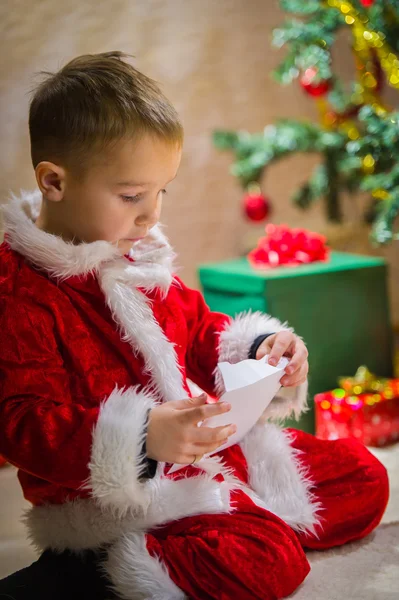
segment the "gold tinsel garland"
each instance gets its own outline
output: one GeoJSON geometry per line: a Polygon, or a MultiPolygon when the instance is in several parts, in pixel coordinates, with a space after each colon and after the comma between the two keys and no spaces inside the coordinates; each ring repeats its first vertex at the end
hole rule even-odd
{"type": "MultiPolygon", "coordinates": [[[[376,32],[372,28],[368,17],[362,14],[347,0],[326,0],[325,4],[340,11],[345,16],[345,22],[351,27],[354,41],[353,48],[357,65],[358,79],[355,93],[352,99],[354,104],[360,106],[368,103],[381,115],[391,110],[384,103],[379,94],[377,77],[375,71],[375,60],[377,59],[382,70],[386,75],[389,85],[399,90],[399,59],[385,40],[385,35],[381,32],[376,32]]],[[[350,119],[338,120],[332,117],[325,100],[321,98],[318,102],[318,107],[322,123],[328,129],[338,128],[345,131],[351,140],[359,139],[360,133],[354,121],[350,119]]],[[[375,161],[370,153],[362,160],[362,167],[365,174],[374,173],[375,161]]],[[[390,196],[388,192],[382,189],[377,189],[372,192],[373,197],[379,200],[387,200],[390,196]]]]}
{"type": "MultiPolygon", "coordinates": [[[[394,88],[399,89],[399,59],[385,40],[385,36],[383,33],[374,31],[371,27],[368,18],[360,13],[351,3],[345,0],[327,0],[327,5],[337,9],[345,16],[346,23],[352,27],[354,39],[354,50],[360,62],[364,64],[372,51],[376,53],[382,68],[386,74],[388,83],[394,88]]],[[[371,73],[365,73],[363,84],[366,90],[375,88],[375,82],[371,73]]]]}

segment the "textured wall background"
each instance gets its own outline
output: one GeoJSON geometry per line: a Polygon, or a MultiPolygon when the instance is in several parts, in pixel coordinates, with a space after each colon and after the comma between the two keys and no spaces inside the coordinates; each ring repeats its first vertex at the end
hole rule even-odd
{"type": "MultiPolygon", "coordinates": [[[[282,55],[271,47],[271,32],[284,18],[275,0],[101,0],[0,0],[0,140],[0,192],[4,202],[9,192],[35,186],[34,175],[30,164],[27,121],[29,91],[35,83],[34,73],[43,70],[55,70],[75,55],[118,49],[135,55],[135,65],[159,82],[182,116],[186,132],[185,149],[179,176],[170,187],[162,218],[168,227],[168,235],[179,253],[183,277],[189,285],[197,285],[195,271],[198,263],[236,256],[263,231],[244,223],[239,212],[242,191],[228,171],[232,157],[213,149],[210,132],[217,127],[259,130],[279,117],[316,117],[312,103],[302,92],[298,84],[283,88],[271,79],[270,74],[282,55]]],[[[275,204],[274,221],[326,231],[322,206],[317,206],[308,213],[299,212],[290,205],[289,197],[296,187],[310,173],[316,158],[298,156],[273,167],[265,180],[265,190],[275,204]]],[[[335,247],[387,256],[391,266],[390,288],[395,321],[399,323],[399,245],[383,250],[371,250],[364,231],[356,229],[356,235],[350,241],[346,232],[338,238],[334,230],[335,247]]],[[[354,67],[344,38],[335,52],[338,70],[349,78],[354,67]]],[[[356,206],[348,201],[346,211],[352,223],[348,230],[359,222],[361,199],[356,206]]]]}

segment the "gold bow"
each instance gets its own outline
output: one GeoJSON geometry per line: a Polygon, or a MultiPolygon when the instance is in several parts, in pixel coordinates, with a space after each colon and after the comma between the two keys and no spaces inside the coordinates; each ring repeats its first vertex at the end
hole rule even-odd
{"type": "Polygon", "coordinates": [[[383,393],[389,381],[388,379],[380,378],[375,375],[376,374],[371,373],[365,365],[359,367],[354,377],[343,377],[338,380],[340,387],[343,388],[348,395],[357,395],[365,393],[383,393]]]}

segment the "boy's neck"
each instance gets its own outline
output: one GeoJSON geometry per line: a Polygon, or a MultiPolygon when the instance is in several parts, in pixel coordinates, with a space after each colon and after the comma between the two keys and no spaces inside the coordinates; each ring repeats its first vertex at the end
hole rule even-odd
{"type": "Polygon", "coordinates": [[[41,206],[39,215],[35,222],[36,227],[41,230],[52,235],[60,237],[65,241],[69,241],[78,244],[79,242],[74,235],[70,232],[66,231],[62,224],[58,222],[49,206],[47,202],[44,197],[41,206]]]}

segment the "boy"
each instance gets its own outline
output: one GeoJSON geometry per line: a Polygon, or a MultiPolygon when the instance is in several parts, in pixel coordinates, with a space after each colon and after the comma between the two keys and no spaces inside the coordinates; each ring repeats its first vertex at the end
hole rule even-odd
{"type": "Polygon", "coordinates": [[[25,498],[33,504],[25,519],[32,541],[42,553],[41,560],[94,561],[99,579],[103,569],[117,598],[265,599],[282,598],[293,592],[310,571],[303,548],[326,548],[364,537],[379,523],[388,499],[387,471],[366,449],[352,439],[323,442],[300,431],[284,430],[269,421],[306,410],[308,357],[304,343],[290,328],[271,317],[256,312],[232,318],[209,311],[200,293],[187,288],[172,272],[173,251],[158,226],[164,189],[176,175],[180,161],[183,133],[177,114],[154,82],[130,66],[119,52],[78,57],[38,86],[30,107],[31,152],[39,191],[15,199],[4,209],[6,237],[0,254],[0,320],[4,338],[0,350],[0,452],[18,471],[25,498]],[[217,363],[265,356],[275,365],[284,353],[291,360],[282,381],[284,387],[243,441],[196,465],[203,455],[219,447],[235,431],[235,424],[218,428],[196,427],[200,420],[230,410],[224,403],[207,404],[204,395],[192,399],[187,377],[211,395],[223,392],[216,369],[217,363]],[[191,464],[173,475],[167,473],[174,462],[191,464]]]}

